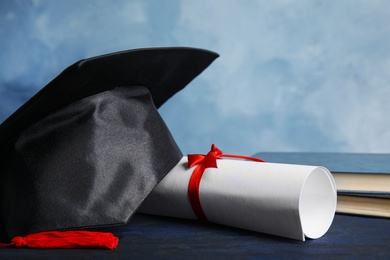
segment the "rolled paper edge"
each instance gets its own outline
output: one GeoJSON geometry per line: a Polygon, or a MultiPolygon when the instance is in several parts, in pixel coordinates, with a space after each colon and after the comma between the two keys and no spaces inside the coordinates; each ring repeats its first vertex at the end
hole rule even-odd
{"type": "Polygon", "coordinates": [[[327,168],[318,165],[307,177],[303,185],[299,199],[299,215],[301,220],[301,224],[304,236],[310,239],[316,239],[322,237],[330,228],[335,216],[337,204],[337,188],[333,176],[327,168]]]}

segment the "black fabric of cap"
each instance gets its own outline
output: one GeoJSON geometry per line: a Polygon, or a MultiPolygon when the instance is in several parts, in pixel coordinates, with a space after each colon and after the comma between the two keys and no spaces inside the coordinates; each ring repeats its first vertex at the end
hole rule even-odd
{"type": "Polygon", "coordinates": [[[106,55],[81,61],[68,68],[31,99],[0,126],[0,229],[2,239],[8,239],[15,236],[50,230],[76,229],[123,224],[128,221],[145,198],[159,182],[181,160],[182,154],[156,108],[185,86],[212,62],[218,55],[209,51],[189,48],[159,48],[128,51],[106,55]]]}

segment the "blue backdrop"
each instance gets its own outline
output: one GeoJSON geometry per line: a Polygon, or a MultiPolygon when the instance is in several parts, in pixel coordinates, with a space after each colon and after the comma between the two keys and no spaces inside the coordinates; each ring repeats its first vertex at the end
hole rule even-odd
{"type": "Polygon", "coordinates": [[[0,121],[4,120],[30,97],[68,66],[80,59],[111,52],[127,49],[158,46],[188,46],[204,48],[220,53],[221,57],[199,77],[162,107],[160,111],[184,153],[204,153],[213,142],[227,153],[253,154],[260,151],[302,151],[369,152],[373,153],[390,152],[390,122],[388,115],[390,108],[390,1],[348,0],[333,1],[293,0],[264,1],[216,0],[179,1],[171,0],[119,0],[115,1],[103,0],[0,0],[0,121]]]}

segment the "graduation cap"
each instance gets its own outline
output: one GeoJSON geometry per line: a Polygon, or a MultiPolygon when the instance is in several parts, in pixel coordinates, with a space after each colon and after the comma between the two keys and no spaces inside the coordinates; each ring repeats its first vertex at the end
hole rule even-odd
{"type": "Polygon", "coordinates": [[[66,69],[0,125],[0,229],[2,240],[43,231],[82,229],[124,224],[130,219],[145,198],[160,181],[182,159],[182,154],[157,110],[168,99],[183,88],[206,68],[218,55],[207,50],[177,47],[178,48],[156,48],[125,51],[96,57],[79,61],[66,69]]]}

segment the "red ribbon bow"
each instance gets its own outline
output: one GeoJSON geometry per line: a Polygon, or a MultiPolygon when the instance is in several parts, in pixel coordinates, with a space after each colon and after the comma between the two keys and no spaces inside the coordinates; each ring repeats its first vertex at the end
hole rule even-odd
{"type": "Polygon", "coordinates": [[[188,168],[192,168],[193,166],[197,165],[190,178],[188,189],[188,196],[193,210],[198,219],[207,221],[207,218],[203,210],[200,200],[200,193],[199,188],[201,179],[206,168],[218,168],[217,163],[217,159],[230,158],[250,160],[258,162],[263,162],[265,161],[254,157],[238,155],[227,154],[223,154],[221,150],[217,148],[213,143],[210,151],[207,155],[199,154],[188,154],[188,168]]]}

